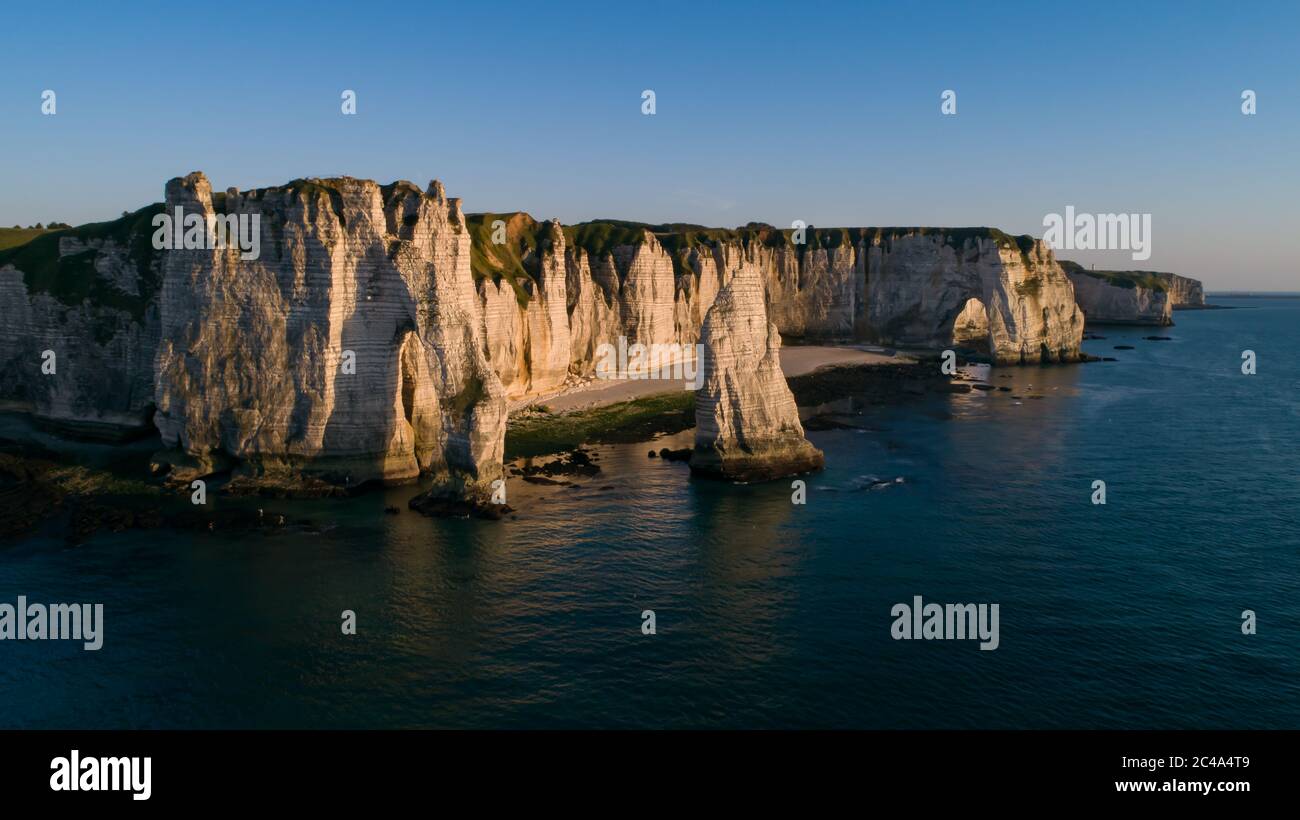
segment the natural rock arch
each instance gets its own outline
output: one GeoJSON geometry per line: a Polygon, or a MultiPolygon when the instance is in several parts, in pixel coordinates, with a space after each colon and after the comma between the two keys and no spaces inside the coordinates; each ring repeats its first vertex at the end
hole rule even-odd
{"type": "Polygon", "coordinates": [[[971,296],[965,303],[962,308],[954,318],[951,330],[951,343],[955,347],[972,349],[984,354],[990,353],[990,330],[987,309],[980,299],[971,296]]]}

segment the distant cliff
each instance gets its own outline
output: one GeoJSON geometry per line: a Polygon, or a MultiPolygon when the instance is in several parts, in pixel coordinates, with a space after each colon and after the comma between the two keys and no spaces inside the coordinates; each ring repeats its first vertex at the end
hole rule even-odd
{"type": "Polygon", "coordinates": [[[1199,281],[1170,273],[1147,271],[1126,271],[1092,270],[1071,261],[1063,259],[1060,263],[1075,286],[1076,298],[1088,321],[1095,324],[1121,324],[1163,326],[1172,325],[1172,309],[1201,307],[1205,305],[1203,289],[1199,281]]]}
{"type": "Polygon", "coordinates": [[[694,343],[698,338],[704,317],[720,289],[741,270],[756,272],[763,284],[769,315],[783,335],[812,340],[862,340],[893,345],[965,348],[1005,364],[1077,361],[1083,326],[1071,284],[1046,245],[1029,237],[1012,237],[992,229],[857,228],[853,229],[808,229],[800,245],[793,231],[761,226],[732,230],[605,221],[557,229],[553,223],[539,223],[524,214],[468,216],[474,234],[490,241],[492,223],[504,228],[505,245],[476,243],[476,277],[495,366],[512,398],[546,391],[562,382],[556,345],[568,339],[569,373],[590,373],[597,345],[625,336],[631,344],[694,343]],[[564,269],[566,316],[556,309],[561,294],[556,271],[564,269]]]}
{"type": "Polygon", "coordinates": [[[1063,260],[1062,264],[1075,288],[1076,298],[1089,324],[1119,324],[1165,326],[1172,325],[1171,311],[1172,305],[1165,282],[1154,274],[1137,271],[1098,271],[1086,269],[1075,263],[1063,260]]]}
{"type": "Polygon", "coordinates": [[[1171,273],[1157,272],[1153,274],[1163,281],[1169,294],[1173,309],[1193,308],[1200,308],[1206,305],[1203,285],[1200,281],[1171,273]]]}

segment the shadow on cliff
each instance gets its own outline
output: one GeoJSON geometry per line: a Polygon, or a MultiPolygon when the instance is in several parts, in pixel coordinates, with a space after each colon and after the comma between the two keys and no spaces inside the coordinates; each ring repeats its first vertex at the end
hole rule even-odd
{"type": "MultiPolygon", "coordinates": [[[[397,471],[408,474],[417,469],[415,429],[410,425],[414,412],[416,374],[405,371],[402,352],[409,336],[416,332],[416,299],[384,250],[371,245],[356,267],[354,285],[359,298],[340,331],[340,348],[355,353],[355,373],[344,373],[341,366],[333,375],[334,399],[322,438],[322,452],[345,454],[329,460],[330,479],[351,489],[394,478],[392,457],[407,457],[412,464],[397,471]],[[402,423],[407,424],[405,452],[392,452],[402,423]]],[[[402,479],[413,479],[415,475],[401,475],[402,479]]]]}

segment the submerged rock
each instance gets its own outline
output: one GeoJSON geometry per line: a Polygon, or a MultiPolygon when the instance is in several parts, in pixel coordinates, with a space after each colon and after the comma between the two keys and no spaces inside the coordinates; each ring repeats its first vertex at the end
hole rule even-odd
{"type": "Polygon", "coordinates": [[[601,469],[592,457],[591,452],[579,446],[558,458],[542,463],[533,463],[534,459],[527,459],[523,467],[512,469],[512,474],[523,476],[527,480],[534,477],[579,476],[591,477],[600,473],[601,469]]]}
{"type": "Polygon", "coordinates": [[[487,493],[471,491],[467,492],[458,492],[452,489],[443,488],[424,493],[413,498],[408,502],[408,508],[430,517],[477,518],[491,520],[499,520],[515,510],[506,504],[493,503],[487,493]]]}
{"type": "Polygon", "coordinates": [[[696,440],[690,463],[693,474],[744,482],[771,480],[823,468],[825,455],[806,440],[794,398],[779,366],[780,335],[765,309],[763,284],[755,268],[742,268],[721,291],[705,319],[701,335],[704,352],[702,387],[696,392],[696,440]]]}

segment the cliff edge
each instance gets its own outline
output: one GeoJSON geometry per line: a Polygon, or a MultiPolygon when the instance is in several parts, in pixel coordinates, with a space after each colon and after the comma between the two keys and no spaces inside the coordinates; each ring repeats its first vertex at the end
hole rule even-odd
{"type": "MultiPolygon", "coordinates": [[[[1173,275],[1146,271],[1117,271],[1088,269],[1074,262],[1062,260],[1061,264],[1075,287],[1076,297],[1088,323],[1148,326],[1172,326],[1172,309],[1176,306],[1171,289],[1175,279],[1180,280],[1179,287],[1185,298],[1193,298],[1189,284],[1196,281],[1173,275]]],[[[1203,305],[1203,294],[1199,299],[1203,305]]]]}

